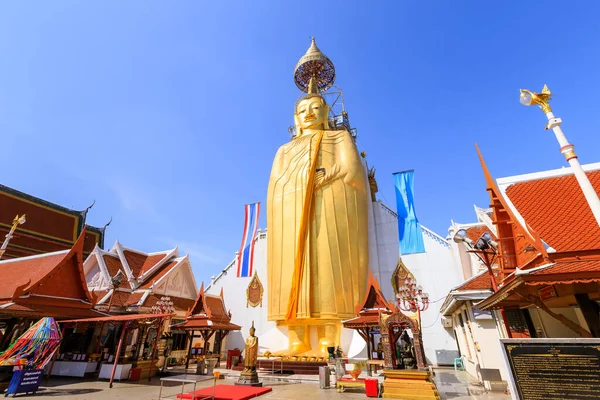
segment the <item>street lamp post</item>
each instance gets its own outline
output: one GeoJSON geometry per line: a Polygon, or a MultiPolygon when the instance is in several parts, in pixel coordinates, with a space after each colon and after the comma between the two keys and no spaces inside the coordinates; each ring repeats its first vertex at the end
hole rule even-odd
{"type": "Polygon", "coordinates": [[[17,226],[24,224],[26,221],[26,214],[22,214],[24,215],[18,216],[18,215],[14,218],[12,226],[9,232],[5,237],[5,239],[1,247],[0,248],[0,259],[1,259],[5,252],[7,247],[10,240],[13,236],[14,231],[16,230],[17,226]]]}
{"type": "Polygon", "coordinates": [[[599,197],[580,164],[574,149],[574,145],[569,143],[561,128],[562,119],[555,117],[549,103],[552,95],[546,84],[540,93],[535,93],[525,89],[520,90],[520,103],[527,106],[534,105],[538,105],[546,115],[548,122],[545,128],[547,130],[552,129],[557,139],[560,146],[560,151],[565,157],[567,161],[570,165],[594,216],[600,227],[600,201],[599,197]]]}

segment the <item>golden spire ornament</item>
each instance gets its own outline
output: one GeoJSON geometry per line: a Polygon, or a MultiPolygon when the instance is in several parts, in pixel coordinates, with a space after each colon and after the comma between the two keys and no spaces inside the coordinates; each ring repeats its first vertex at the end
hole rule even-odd
{"type": "Polygon", "coordinates": [[[305,54],[298,62],[294,71],[294,79],[297,87],[305,93],[309,93],[310,80],[314,79],[318,92],[323,92],[331,88],[335,80],[335,69],[333,64],[329,58],[323,54],[317,46],[314,37],[313,37],[309,48],[305,54]]]}

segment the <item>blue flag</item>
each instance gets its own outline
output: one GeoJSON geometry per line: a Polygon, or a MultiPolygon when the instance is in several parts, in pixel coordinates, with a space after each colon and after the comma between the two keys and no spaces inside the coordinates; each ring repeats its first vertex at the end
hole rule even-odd
{"type": "Polygon", "coordinates": [[[399,238],[400,242],[400,254],[406,254],[421,253],[425,251],[421,226],[417,218],[414,206],[414,170],[399,172],[394,174],[397,205],[399,238]]]}

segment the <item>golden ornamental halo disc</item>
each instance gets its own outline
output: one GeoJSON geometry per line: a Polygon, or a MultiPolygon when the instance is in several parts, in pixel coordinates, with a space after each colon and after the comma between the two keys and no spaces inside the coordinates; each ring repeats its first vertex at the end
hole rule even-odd
{"type": "Polygon", "coordinates": [[[314,37],[312,40],[311,45],[306,53],[298,62],[294,71],[294,80],[298,88],[307,94],[309,83],[311,78],[315,78],[319,92],[323,92],[332,87],[335,80],[335,69],[333,64],[330,59],[323,54],[316,45],[314,37]]]}

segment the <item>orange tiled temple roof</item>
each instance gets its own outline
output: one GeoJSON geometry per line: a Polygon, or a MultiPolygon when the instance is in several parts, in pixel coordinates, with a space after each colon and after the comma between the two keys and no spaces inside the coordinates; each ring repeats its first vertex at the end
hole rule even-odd
{"type": "Polygon", "coordinates": [[[71,249],[85,226],[86,230],[83,251],[85,255],[89,254],[97,244],[103,248],[104,234],[104,229],[85,225],[86,210],[82,211],[75,211],[24,193],[0,184],[0,238],[4,239],[5,235],[9,232],[12,222],[16,215],[26,214],[26,223],[18,227],[8,246],[7,250],[2,259],[8,259],[71,249]]]}
{"type": "Polygon", "coordinates": [[[57,318],[86,317],[102,315],[92,309],[97,299],[95,295],[88,290],[83,270],[82,260],[85,235],[85,229],[71,249],[57,252],[0,261],[0,314],[15,316],[15,315],[36,317],[53,316],[57,318]]]}
{"type": "MultiPolygon", "coordinates": [[[[558,252],[588,250],[600,250],[600,229],[573,174],[555,177],[550,177],[511,184],[506,190],[506,194],[524,219],[540,236],[547,243],[558,252]]],[[[600,171],[590,171],[587,175],[595,189],[600,195],[600,171]]]]}

